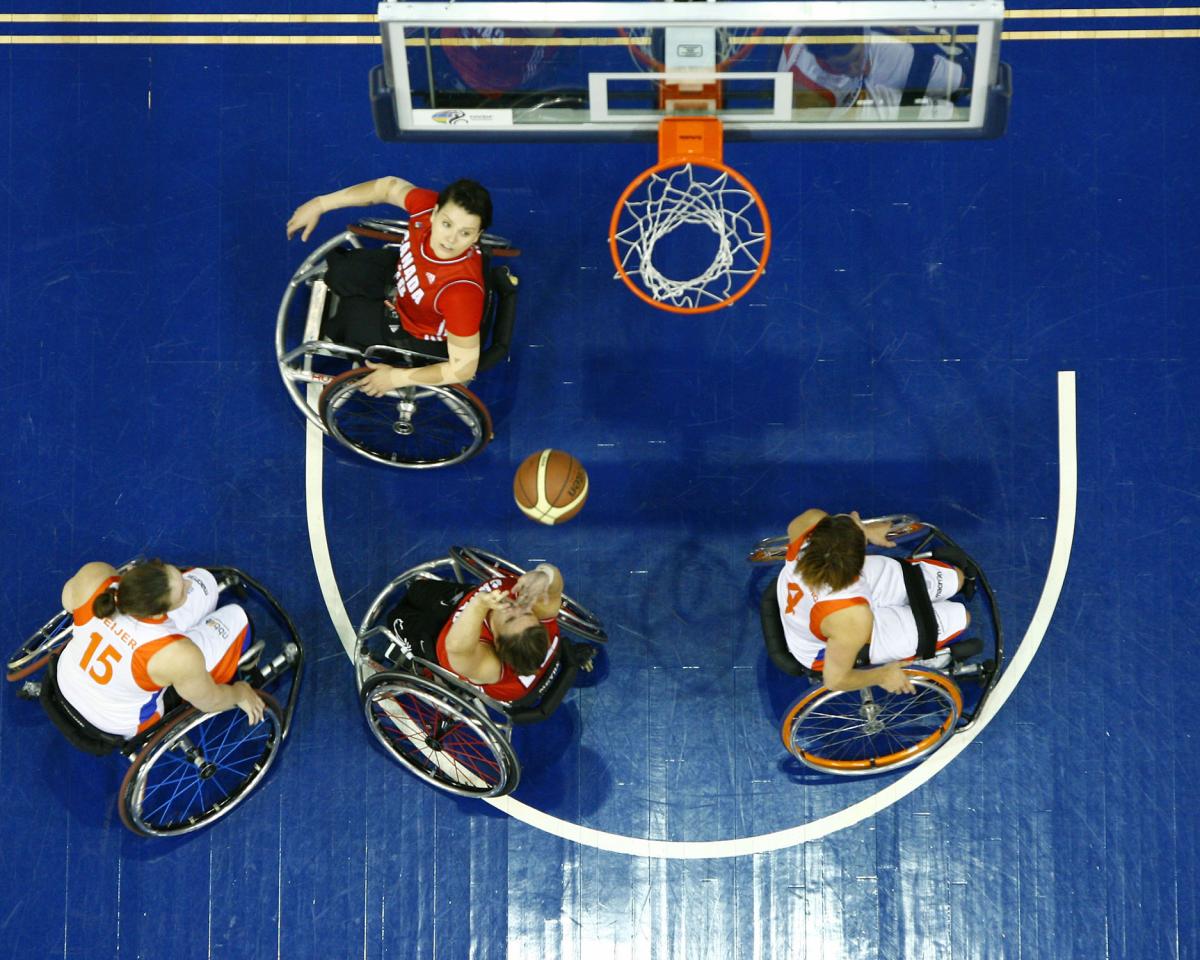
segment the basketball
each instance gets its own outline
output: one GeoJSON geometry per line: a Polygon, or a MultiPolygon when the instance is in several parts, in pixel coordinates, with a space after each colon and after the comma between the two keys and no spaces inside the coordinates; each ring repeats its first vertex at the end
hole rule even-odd
{"type": "Polygon", "coordinates": [[[538,522],[549,525],[562,523],[574,517],[582,508],[588,496],[588,476],[582,464],[568,453],[559,450],[545,449],[528,456],[516,471],[513,484],[514,498],[518,506],[525,515],[538,522]]]}

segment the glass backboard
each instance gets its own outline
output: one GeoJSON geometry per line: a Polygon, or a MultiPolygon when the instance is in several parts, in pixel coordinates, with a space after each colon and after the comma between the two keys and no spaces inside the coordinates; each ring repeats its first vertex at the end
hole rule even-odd
{"type": "Polygon", "coordinates": [[[385,61],[371,76],[377,130],[387,140],[420,138],[609,139],[653,138],[664,115],[693,113],[719,116],[727,139],[992,137],[1005,130],[1011,86],[1008,68],[999,62],[999,39],[1004,10],[1001,0],[800,3],[745,0],[610,2],[389,2],[378,5],[385,61]]]}

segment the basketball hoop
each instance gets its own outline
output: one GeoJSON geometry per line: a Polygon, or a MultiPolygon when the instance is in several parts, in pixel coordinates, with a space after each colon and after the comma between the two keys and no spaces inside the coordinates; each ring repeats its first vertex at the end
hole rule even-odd
{"type": "Polygon", "coordinates": [[[714,116],[678,116],[663,119],[659,128],[659,162],[639,175],[620,196],[614,208],[609,231],[610,248],[617,274],[637,297],[658,308],[681,314],[705,313],[728,306],[744,295],[764,272],[770,249],[770,223],[765,205],[755,188],[744,176],[722,162],[722,125],[714,116]],[[654,261],[656,246],[681,227],[708,229],[717,243],[711,264],[701,272],[682,280],[667,275],[654,261]]]}

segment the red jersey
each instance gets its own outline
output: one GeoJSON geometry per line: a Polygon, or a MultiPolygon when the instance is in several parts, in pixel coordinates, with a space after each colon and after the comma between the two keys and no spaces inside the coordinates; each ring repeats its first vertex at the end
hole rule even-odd
{"type": "MultiPolygon", "coordinates": [[[[558,650],[559,638],[557,618],[539,620],[547,631],[549,639],[546,656],[535,674],[519,676],[512,667],[502,662],[502,674],[497,681],[487,684],[477,684],[489,697],[509,703],[519,700],[531,692],[543,678],[553,663],[558,650]]],[[[465,606],[478,591],[500,590],[509,595],[518,579],[509,577],[489,580],[468,593],[461,599],[452,615],[440,632],[437,644],[437,657],[440,665],[456,673],[450,665],[446,649],[447,634],[465,606]]],[[[495,639],[486,619],[481,628],[481,642],[491,646],[495,639]]],[[[470,683],[476,683],[465,676],[458,674],[470,683]]]]}
{"type": "Polygon", "coordinates": [[[429,243],[432,210],[436,204],[437,194],[429,189],[412,188],[406,196],[405,207],[410,214],[407,238],[401,243],[395,279],[397,291],[394,306],[406,331],[417,339],[446,340],[447,333],[468,338],[478,333],[481,325],[484,302],[482,256],[478,247],[474,245],[457,258],[446,260],[435,257],[429,243]]]}

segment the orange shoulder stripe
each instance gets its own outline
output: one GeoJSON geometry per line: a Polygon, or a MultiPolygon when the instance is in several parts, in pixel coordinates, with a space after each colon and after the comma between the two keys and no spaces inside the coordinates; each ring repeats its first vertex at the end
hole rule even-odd
{"type": "Polygon", "coordinates": [[[131,665],[132,677],[139,687],[149,692],[155,692],[164,688],[151,678],[148,672],[148,664],[151,657],[171,643],[186,638],[181,634],[171,634],[156,640],[140,645],[134,653],[131,665]]]}
{"type": "Polygon", "coordinates": [[[820,601],[813,606],[810,613],[809,629],[814,636],[828,640],[820,628],[825,617],[841,610],[860,605],[870,605],[866,597],[855,597],[833,600],[826,600],[820,601]]]}

